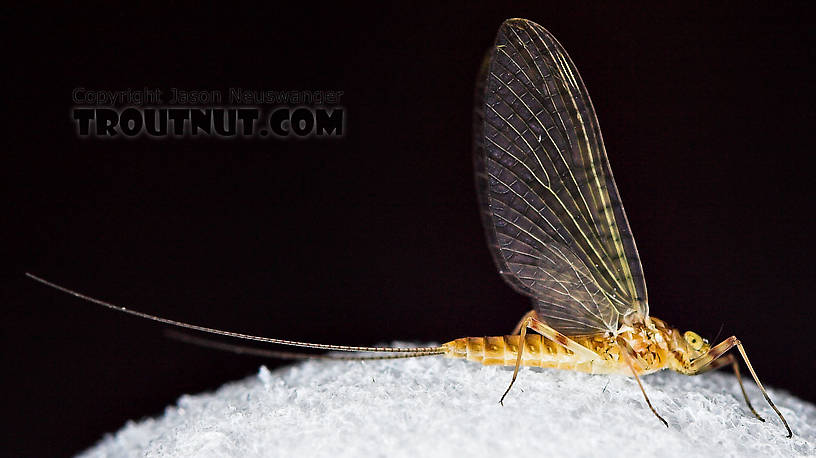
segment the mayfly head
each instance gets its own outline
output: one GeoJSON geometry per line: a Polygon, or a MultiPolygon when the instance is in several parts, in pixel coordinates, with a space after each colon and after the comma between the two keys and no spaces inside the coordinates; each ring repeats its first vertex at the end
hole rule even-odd
{"type": "Polygon", "coordinates": [[[686,344],[687,354],[692,360],[697,358],[705,354],[709,351],[710,347],[708,340],[703,338],[693,331],[686,331],[683,335],[686,344]]]}

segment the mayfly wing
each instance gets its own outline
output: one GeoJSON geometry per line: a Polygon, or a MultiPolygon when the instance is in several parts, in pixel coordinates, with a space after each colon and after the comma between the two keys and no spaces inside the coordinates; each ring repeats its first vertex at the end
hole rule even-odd
{"type": "Polygon", "coordinates": [[[587,91],[572,61],[557,40],[541,26],[523,19],[509,19],[502,24],[493,47],[483,64],[476,98],[474,144],[477,187],[489,245],[500,273],[516,290],[533,298],[539,316],[565,335],[586,335],[617,330],[621,319],[634,311],[648,316],[647,293],[640,260],[607,158],[597,118],[587,91]]]}

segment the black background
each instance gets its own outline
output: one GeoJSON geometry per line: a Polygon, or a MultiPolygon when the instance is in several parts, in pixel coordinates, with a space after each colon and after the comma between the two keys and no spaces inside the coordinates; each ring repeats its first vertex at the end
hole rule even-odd
{"type": "Polygon", "coordinates": [[[569,51],[592,95],[620,191],[641,253],[653,315],[710,337],[740,336],[764,383],[815,401],[810,340],[813,297],[811,136],[813,128],[810,21],[803,11],[776,5],[756,9],[686,7],[668,10],[613,7],[516,4],[498,6],[338,8],[215,9],[172,5],[154,9],[96,8],[10,12],[16,25],[5,70],[16,81],[6,91],[8,122],[4,225],[12,230],[2,288],[5,416],[24,419],[5,428],[14,452],[36,455],[76,453],[129,419],[158,414],[181,394],[201,392],[282,363],[199,348],[165,339],[158,324],[104,310],[23,278],[25,270],[107,300],[176,319],[253,334],[330,343],[366,345],[401,340],[424,342],[507,333],[530,305],[499,279],[483,240],[471,173],[471,102],[475,72],[502,19],[525,16],[547,27],[569,51]],[[77,139],[69,114],[73,87],[117,90],[133,88],[341,90],[347,133],[342,139],[140,141],[77,139]]]}

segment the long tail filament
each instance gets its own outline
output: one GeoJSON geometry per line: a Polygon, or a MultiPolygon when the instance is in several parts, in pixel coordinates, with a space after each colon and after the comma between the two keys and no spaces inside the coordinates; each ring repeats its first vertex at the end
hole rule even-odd
{"type": "Polygon", "coordinates": [[[133,310],[91,297],[48,281],[30,273],[25,273],[28,277],[45,285],[89,302],[111,309],[143,318],[178,327],[213,334],[247,340],[298,347],[328,350],[358,352],[410,353],[420,357],[426,354],[441,354],[445,351],[444,347],[413,347],[409,348],[395,347],[375,347],[322,344],[273,338],[258,336],[206,327],[165,318],[133,310]]]}

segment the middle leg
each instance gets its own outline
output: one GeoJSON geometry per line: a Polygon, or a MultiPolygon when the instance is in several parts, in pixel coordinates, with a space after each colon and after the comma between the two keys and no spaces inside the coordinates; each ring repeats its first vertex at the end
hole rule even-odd
{"type": "Polygon", "coordinates": [[[634,351],[623,338],[618,338],[617,343],[621,350],[621,357],[627,365],[640,388],[648,407],[659,420],[668,428],[668,422],[661,416],[660,416],[652,405],[638,376],[638,371],[643,369],[638,363],[637,357],[634,351]]]}

